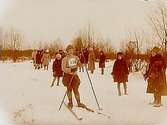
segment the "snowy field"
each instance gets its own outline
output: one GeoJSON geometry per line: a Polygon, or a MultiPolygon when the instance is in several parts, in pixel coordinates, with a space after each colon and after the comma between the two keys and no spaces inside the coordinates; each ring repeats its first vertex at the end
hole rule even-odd
{"type": "MultiPolygon", "coordinates": [[[[107,68],[105,72],[104,76],[100,75],[100,69],[97,68],[94,74],[90,74],[97,96],[100,105],[103,109],[102,112],[111,115],[111,119],[95,113],[88,112],[82,109],[78,109],[74,108],[74,110],[80,117],[84,117],[82,121],[77,121],[71,113],[63,106],[60,112],[58,109],[65,92],[65,89],[63,85],[58,86],[50,87],[52,80],[52,70],[50,65],[49,71],[39,70],[34,70],[30,61],[26,62],[20,63],[11,64],[13,63],[0,63],[0,73],[1,77],[0,84],[0,125],[79,125],[134,125],[167,125],[167,121],[165,124],[165,118],[167,118],[167,98],[163,96],[163,107],[157,108],[150,106],[152,105],[147,104],[152,101],[152,96],[145,93],[147,83],[143,79],[141,73],[130,74],[128,85],[128,95],[126,96],[124,95],[120,97],[117,94],[117,87],[112,78],[110,74],[112,67],[112,63],[107,63],[107,68]]],[[[88,78],[86,73],[79,73],[81,80],[80,91],[81,97],[81,101],[85,103],[88,106],[94,109],[98,109],[95,99],[92,92],[88,78]]],[[[67,103],[67,97],[65,101],[67,103]]]]}

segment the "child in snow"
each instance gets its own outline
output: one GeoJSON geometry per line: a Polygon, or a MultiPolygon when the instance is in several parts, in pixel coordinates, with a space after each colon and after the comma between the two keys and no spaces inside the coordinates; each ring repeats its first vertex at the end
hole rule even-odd
{"type": "Polygon", "coordinates": [[[154,47],[151,52],[151,55],[148,69],[145,75],[144,74],[145,80],[148,79],[147,93],[153,93],[154,95],[154,101],[150,104],[153,104],[154,107],[158,107],[162,106],[161,101],[161,96],[167,96],[167,92],[166,75],[165,76],[166,68],[166,64],[163,57],[160,54],[160,49],[158,47],[154,47]]]}
{"type": "Polygon", "coordinates": [[[56,54],[55,60],[54,60],[52,68],[53,70],[53,76],[54,78],[52,83],[51,86],[52,88],[54,85],[54,83],[57,77],[57,86],[59,86],[59,83],[60,79],[63,75],[62,67],[61,62],[62,64],[62,58],[61,54],[57,53],[59,54],[56,54]]]}
{"type": "Polygon", "coordinates": [[[48,70],[49,64],[49,63],[51,60],[50,53],[49,55],[49,50],[47,49],[44,53],[42,57],[42,63],[44,67],[44,70],[48,70]]]}
{"type": "Polygon", "coordinates": [[[117,54],[117,58],[114,64],[112,73],[114,81],[115,82],[117,82],[118,94],[120,97],[121,95],[121,93],[120,84],[123,83],[124,89],[124,94],[127,95],[127,86],[126,82],[128,82],[128,73],[129,75],[128,68],[126,62],[123,57],[123,53],[122,52],[118,52],[117,54]]]}
{"type": "Polygon", "coordinates": [[[80,107],[85,107],[85,105],[84,104],[80,102],[80,95],[79,90],[80,80],[77,74],[77,70],[80,64],[80,61],[77,55],[76,57],[74,54],[74,49],[72,45],[68,45],[66,49],[67,53],[67,56],[63,58],[62,63],[62,69],[64,73],[63,79],[63,83],[66,88],[67,86],[67,91],[68,101],[69,99],[68,107],[71,108],[73,107],[72,95],[72,91],[74,92],[75,98],[77,102],[79,108],[80,107]]]}
{"type": "Polygon", "coordinates": [[[104,74],[104,70],[105,66],[106,57],[103,51],[100,51],[99,64],[99,68],[101,68],[101,74],[103,75],[104,74]]]}

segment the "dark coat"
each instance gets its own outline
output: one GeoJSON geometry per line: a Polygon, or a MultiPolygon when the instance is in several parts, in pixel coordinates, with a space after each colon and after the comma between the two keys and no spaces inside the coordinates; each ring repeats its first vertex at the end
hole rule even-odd
{"type": "Polygon", "coordinates": [[[149,68],[148,69],[145,75],[148,80],[147,93],[153,93],[157,92],[162,95],[167,95],[167,91],[166,76],[165,71],[166,73],[166,64],[162,56],[157,54],[156,56],[150,58],[149,68]]]}
{"type": "Polygon", "coordinates": [[[114,81],[115,82],[119,83],[123,83],[128,82],[128,74],[129,74],[127,65],[124,59],[118,60],[117,58],[114,64],[112,73],[114,81]]]}
{"type": "Polygon", "coordinates": [[[88,64],[89,51],[86,49],[83,51],[83,54],[85,59],[85,63],[88,64]]]}
{"type": "Polygon", "coordinates": [[[84,64],[85,60],[85,59],[82,53],[80,53],[79,58],[81,63],[84,64]]]}
{"type": "Polygon", "coordinates": [[[105,68],[105,64],[106,58],[105,54],[102,52],[102,56],[100,53],[99,62],[99,68],[105,68]]]}
{"type": "Polygon", "coordinates": [[[40,52],[38,51],[36,55],[36,62],[37,64],[41,64],[42,62],[41,57],[42,59],[40,52]]]}
{"type": "Polygon", "coordinates": [[[54,77],[62,77],[63,75],[62,66],[61,65],[62,63],[62,59],[59,60],[55,59],[55,62],[54,60],[52,68],[54,73],[54,77]]]}

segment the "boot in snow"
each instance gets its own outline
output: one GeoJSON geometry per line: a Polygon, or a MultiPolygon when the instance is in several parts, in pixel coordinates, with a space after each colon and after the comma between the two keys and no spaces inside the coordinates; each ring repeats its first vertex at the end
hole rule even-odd
{"type": "Polygon", "coordinates": [[[85,108],[86,107],[85,104],[81,103],[80,100],[77,100],[78,107],[85,108]]]}

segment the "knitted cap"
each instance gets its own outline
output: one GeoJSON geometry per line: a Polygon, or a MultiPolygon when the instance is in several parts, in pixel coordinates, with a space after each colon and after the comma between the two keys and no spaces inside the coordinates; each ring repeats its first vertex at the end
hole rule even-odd
{"type": "Polygon", "coordinates": [[[67,53],[70,49],[74,49],[75,48],[71,45],[68,45],[66,48],[67,53]]]}
{"type": "Polygon", "coordinates": [[[159,53],[160,49],[161,48],[155,47],[150,51],[152,52],[159,53]]]}

